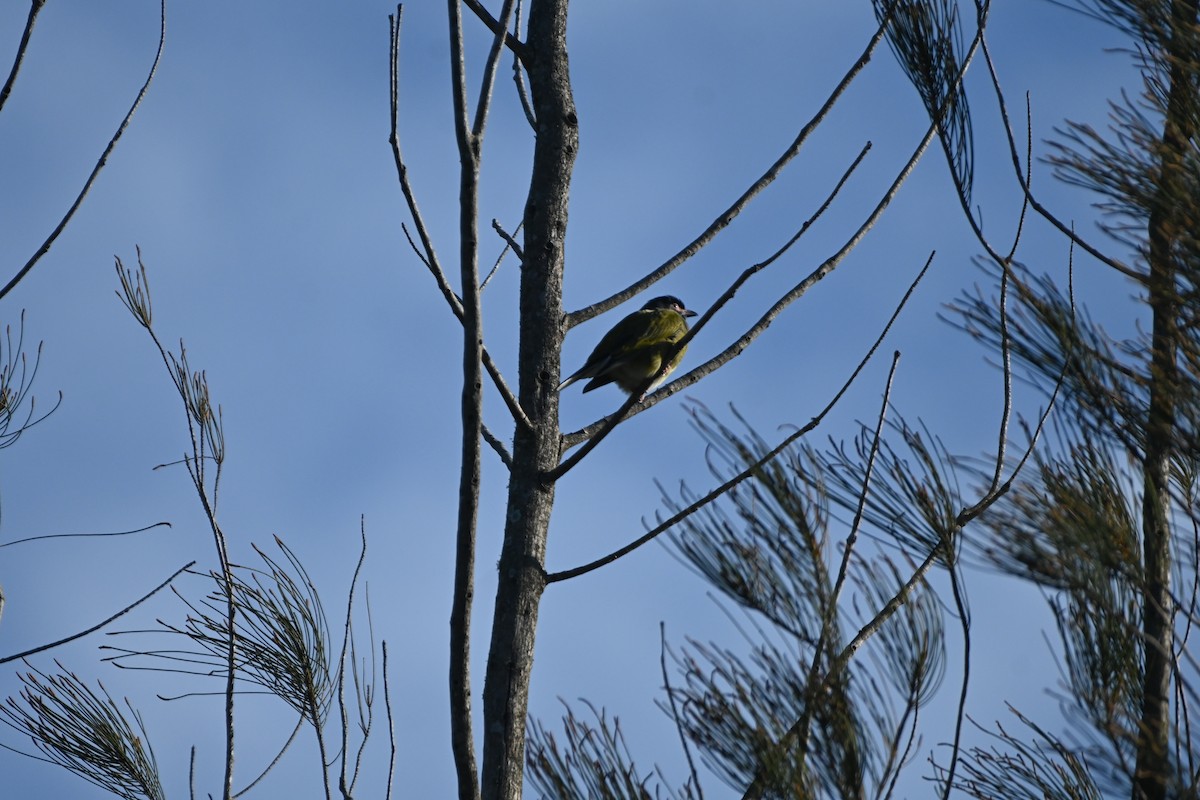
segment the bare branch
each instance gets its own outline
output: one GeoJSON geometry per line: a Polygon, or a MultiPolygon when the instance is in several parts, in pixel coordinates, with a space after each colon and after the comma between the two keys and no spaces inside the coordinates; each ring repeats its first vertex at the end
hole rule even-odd
{"type": "Polygon", "coordinates": [[[496,76],[504,43],[508,36],[506,31],[516,0],[505,0],[501,10],[501,15],[497,23],[497,30],[485,64],[484,73],[480,83],[480,90],[472,132],[477,153],[482,149],[482,139],[490,106],[496,76]]]}
{"type": "Polygon", "coordinates": [[[392,789],[394,776],[397,750],[394,721],[391,700],[389,680],[387,643],[381,641],[384,697],[388,723],[390,753],[385,796],[385,800],[391,800],[392,789]]]}
{"type": "Polygon", "coordinates": [[[83,637],[100,629],[124,615],[170,584],[177,577],[196,563],[192,561],[177,570],[163,582],[137,600],[94,626],[56,641],[8,656],[0,657],[0,664],[22,659],[54,648],[83,637]]]}
{"type": "Polygon", "coordinates": [[[986,36],[980,36],[981,48],[997,98],[997,102],[1008,142],[1015,175],[1024,194],[1031,207],[1048,222],[1069,238],[1075,244],[1097,260],[1129,278],[1142,282],[1146,278],[1139,271],[1103,253],[1078,235],[1072,226],[1062,221],[1038,201],[1032,192],[1030,183],[1025,176],[1026,171],[1021,167],[1019,153],[1015,140],[1004,94],[999,81],[998,73],[987,45],[986,36]]]}
{"type": "MultiPolygon", "coordinates": [[[[480,291],[483,291],[496,273],[510,249],[514,252],[519,261],[523,261],[523,252],[512,236],[505,231],[497,219],[493,218],[492,226],[495,231],[505,242],[505,246],[497,258],[488,274],[480,284],[480,291]]],[[[517,227],[515,232],[519,231],[523,224],[523,220],[517,227]]]]}
{"type": "MultiPolygon", "coordinates": [[[[513,66],[513,78],[522,109],[532,130],[536,132],[537,128],[537,122],[523,77],[523,68],[520,56],[514,55],[513,66]]],[[[523,0],[517,0],[514,22],[514,33],[519,36],[522,25],[523,0]]]]}
{"type": "Polygon", "coordinates": [[[29,537],[8,542],[0,543],[0,548],[40,540],[66,538],[82,538],[124,536],[144,532],[157,527],[172,527],[170,522],[162,521],[141,528],[125,531],[54,534],[48,534],[29,537]]]}
{"type": "MultiPolygon", "coordinates": [[[[478,0],[463,0],[464,4],[498,37],[504,30],[504,26],[492,16],[478,0]]],[[[527,46],[514,36],[505,32],[503,36],[503,44],[513,52],[515,57],[523,62],[528,58],[527,46]]]]}
{"type": "Polygon", "coordinates": [[[869,61],[887,29],[895,10],[889,10],[864,50],[845,74],[818,111],[802,128],[795,139],[778,159],[729,207],[721,214],[694,240],[660,266],[628,287],[601,301],[566,315],[565,327],[569,329],[619,305],[655,284],[697,253],[733,222],[750,201],[774,181],[788,164],[796,157],[811,134],[826,118],[836,103],[869,61]]]}
{"type": "Polygon", "coordinates": [[[77,212],[124,133],[144,98],[156,73],[164,49],[166,22],[166,0],[160,0],[160,32],[156,54],[147,76],[132,105],[126,114],[95,165],[77,197],[55,228],[34,254],[16,274],[0,291],[0,299],[6,296],[29,272],[40,259],[46,254],[77,212]]]}
{"type": "MultiPolygon", "coordinates": [[[[405,233],[418,256],[429,270],[449,307],[461,324],[466,320],[462,302],[447,280],[410,183],[398,136],[399,102],[399,49],[402,6],[398,6],[397,14],[389,17],[391,38],[391,129],[389,139],[392,149],[399,182],[424,253],[418,250],[405,226],[405,233]]],[[[532,424],[485,347],[482,354],[483,363],[494,385],[516,422],[528,429],[532,424]]]]}
{"type": "MultiPolygon", "coordinates": [[[[821,631],[816,643],[804,683],[806,697],[811,699],[805,703],[803,713],[778,746],[782,750],[783,743],[790,738],[795,741],[806,741],[813,714],[818,710],[818,703],[811,700],[819,695],[829,683],[833,670],[819,681],[819,672],[825,661],[826,649],[839,633],[835,611],[843,587],[865,507],[894,379],[900,355],[896,351],[889,371],[875,430],[864,471],[858,505],[846,542],[832,592],[827,604],[830,613],[823,615],[821,631]]],[[[748,799],[761,797],[765,788],[765,772],[760,772],[747,790],[745,795],[748,799]]],[[[802,748],[802,760],[808,749],[802,748]]]]}
{"type": "Polygon", "coordinates": [[[676,727],[689,769],[691,777],[691,782],[695,789],[698,800],[704,800],[703,790],[700,782],[686,734],[679,714],[674,693],[672,689],[667,668],[666,656],[668,649],[665,636],[665,623],[660,621],[660,667],[666,693],[671,712],[671,717],[676,727]]]}
{"type": "Polygon", "coordinates": [[[349,749],[349,725],[345,694],[345,676],[348,656],[351,652],[353,636],[352,632],[353,604],[358,582],[367,552],[367,540],[365,532],[365,517],[360,517],[360,533],[361,543],[360,552],[347,594],[343,633],[343,640],[339,658],[337,696],[342,729],[339,788],[344,797],[350,798],[357,775],[357,768],[352,779],[347,782],[347,765],[349,749]]]}
{"type": "Polygon", "coordinates": [[[38,15],[47,0],[31,0],[29,13],[9,76],[0,92],[0,109],[1,111],[11,92],[28,49],[31,37],[38,15]]]}
{"type": "Polygon", "coordinates": [[[475,800],[480,794],[471,709],[470,658],[470,625],[473,602],[475,555],[481,474],[483,329],[478,264],[479,179],[482,142],[506,28],[515,0],[506,0],[485,65],[473,124],[469,124],[462,16],[458,0],[449,0],[451,67],[455,132],[460,160],[459,223],[459,257],[463,336],[463,378],[461,400],[462,434],[453,597],[450,623],[450,668],[449,673],[452,746],[460,800],[475,800]]]}
{"type": "Polygon", "coordinates": [[[481,429],[481,433],[484,439],[493,449],[497,454],[505,466],[510,470],[512,469],[512,457],[504,443],[492,432],[488,426],[483,425],[481,429]]]}

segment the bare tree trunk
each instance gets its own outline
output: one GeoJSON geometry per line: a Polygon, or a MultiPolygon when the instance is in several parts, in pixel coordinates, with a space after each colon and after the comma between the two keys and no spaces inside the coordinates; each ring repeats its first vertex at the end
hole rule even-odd
{"type": "Polygon", "coordinates": [[[1192,125],[1187,111],[1192,87],[1187,66],[1194,57],[1189,46],[1194,37],[1189,32],[1196,22],[1198,0],[1176,0],[1172,5],[1172,30],[1169,43],[1170,83],[1163,137],[1160,145],[1157,195],[1148,226],[1149,253],[1148,301],[1153,314],[1150,397],[1147,418],[1144,471],[1143,524],[1144,581],[1142,603],[1144,664],[1142,704],[1133,796],[1137,800],[1160,800],[1166,797],[1169,770],[1170,692],[1174,644],[1170,587],[1171,552],[1170,471],[1174,447],[1176,409],[1179,380],[1177,361],[1179,345],[1177,267],[1175,262],[1178,237],[1190,234],[1176,214],[1185,193],[1184,166],[1192,125]]]}
{"type": "Polygon", "coordinates": [[[506,523],[499,568],[497,593],[484,690],[484,741],[481,786],[483,800],[521,800],[527,710],[538,610],[545,583],[544,556],[555,487],[544,478],[559,463],[560,451],[557,386],[563,329],[562,284],[570,181],[578,146],[578,126],[569,80],[566,46],[567,0],[534,0],[530,5],[527,41],[529,81],[537,124],[531,184],[524,214],[524,260],[520,286],[519,400],[532,426],[516,425],[506,523]]]}

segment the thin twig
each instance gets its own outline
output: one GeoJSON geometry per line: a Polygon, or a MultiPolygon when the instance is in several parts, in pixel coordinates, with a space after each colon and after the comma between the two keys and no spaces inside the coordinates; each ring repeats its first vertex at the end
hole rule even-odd
{"type": "MultiPolygon", "coordinates": [[[[480,284],[480,293],[484,290],[498,270],[510,249],[514,252],[519,261],[523,261],[523,252],[512,236],[507,233],[500,224],[498,220],[493,218],[492,226],[495,231],[506,243],[487,275],[480,284]]],[[[523,220],[517,227],[516,231],[519,231],[523,224],[523,220]]]]}
{"type": "MultiPolygon", "coordinates": [[[[486,25],[493,34],[499,35],[504,28],[499,21],[494,18],[478,0],[463,0],[464,4],[486,25]]],[[[528,58],[527,46],[513,35],[504,33],[504,44],[519,60],[524,61],[528,58]]]]}
{"type": "Polygon", "coordinates": [[[948,800],[954,787],[954,778],[961,751],[962,724],[964,719],[970,678],[971,652],[971,633],[970,614],[959,576],[959,561],[951,554],[955,544],[949,540],[944,545],[946,549],[946,559],[955,606],[959,616],[963,638],[963,671],[959,696],[955,719],[954,734],[951,746],[950,764],[946,770],[942,800],[948,800]]]}
{"type": "Polygon", "coordinates": [[[512,457],[508,450],[502,441],[493,433],[486,424],[481,427],[481,433],[483,438],[496,453],[507,469],[511,470],[513,465],[512,457]]]}
{"type": "Polygon", "coordinates": [[[882,402],[865,469],[862,486],[854,516],[843,550],[842,556],[830,601],[835,606],[842,592],[848,571],[852,552],[857,539],[865,513],[869,487],[885,421],[894,379],[901,353],[895,350],[885,385],[882,402]]]}
{"type": "Polygon", "coordinates": [[[37,18],[47,0],[32,0],[30,10],[14,60],[9,76],[0,92],[0,110],[2,110],[12,90],[26,54],[37,18]]]}
{"type": "Polygon", "coordinates": [[[81,538],[122,536],[140,533],[162,526],[172,527],[170,522],[163,521],[140,528],[126,531],[56,534],[48,534],[29,537],[8,542],[0,543],[0,548],[41,540],[67,538],[81,538]]]}
{"type": "Polygon", "coordinates": [[[671,716],[676,728],[689,769],[691,777],[691,782],[694,787],[699,800],[703,800],[703,792],[686,734],[684,730],[670,682],[666,659],[667,646],[665,635],[665,623],[660,621],[660,665],[665,689],[671,710],[671,716]]]}
{"type": "Polygon", "coordinates": [[[480,150],[492,99],[496,74],[498,70],[502,51],[508,37],[507,28],[516,0],[506,0],[503,4],[492,44],[485,62],[484,72],[480,82],[480,90],[475,112],[475,119],[471,130],[477,154],[480,150]]]}
{"type": "MultiPolygon", "coordinates": [[[[523,76],[523,69],[520,57],[514,54],[513,67],[513,78],[522,109],[532,130],[536,133],[537,127],[536,116],[533,110],[523,76]]],[[[522,23],[523,0],[517,0],[514,18],[514,36],[519,37],[522,23]]]]}
{"type": "Polygon", "coordinates": [[[506,243],[508,247],[512,249],[517,258],[523,263],[524,261],[524,254],[522,248],[516,241],[514,237],[515,233],[519,232],[524,223],[524,219],[519,223],[513,234],[510,234],[502,227],[497,219],[492,219],[492,226],[495,231],[506,243]]]}
{"type": "MultiPolygon", "coordinates": [[[[389,16],[390,30],[390,92],[391,116],[389,141],[391,145],[399,183],[420,242],[419,251],[406,226],[402,226],[419,258],[431,273],[444,299],[460,323],[464,323],[465,317],[462,302],[449,283],[438,256],[409,179],[407,167],[403,157],[398,131],[399,121],[399,68],[400,34],[403,7],[399,4],[396,15],[389,16]]],[[[517,424],[531,430],[532,424],[484,346],[483,363],[495,387],[517,424]]]]}
{"type": "Polygon", "coordinates": [[[661,280],[697,253],[733,222],[749,203],[778,177],[782,171],[799,153],[811,134],[825,119],[856,77],[866,66],[884,35],[896,10],[902,4],[896,3],[891,5],[878,28],[859,57],[848,70],[817,112],[801,129],[795,139],[774,163],[694,240],[660,266],[626,288],[599,302],[565,315],[565,328],[569,329],[625,302],[661,280]]]}
{"type": "MultiPolygon", "coordinates": [[[[1140,283],[1144,282],[1145,278],[1140,272],[1105,254],[1079,236],[1071,225],[1066,224],[1039,202],[1032,192],[1030,184],[1025,179],[1002,88],[985,37],[981,37],[981,48],[997,98],[997,103],[1008,142],[1015,173],[1021,188],[1031,207],[1048,222],[1086,252],[1107,266],[1140,283]]],[[[1027,92],[1027,106],[1029,101],[1027,92]]]]}
{"type": "MultiPolygon", "coordinates": [[[[1009,490],[1012,484],[1032,455],[1056,402],[1058,395],[1061,391],[1070,362],[1068,357],[1064,362],[1051,394],[1048,404],[1039,417],[1037,425],[1022,456],[1014,467],[1010,476],[999,486],[985,493],[978,502],[962,510],[956,518],[956,526],[962,527],[979,516],[1009,490]]],[[[1073,256],[1075,241],[1072,237],[1069,242],[1068,290],[1072,322],[1076,317],[1076,306],[1074,290],[1073,256]]]]}
{"type": "Polygon", "coordinates": [[[166,0],[160,0],[160,31],[156,54],[148,74],[132,105],[122,120],[113,136],[97,161],[74,202],[48,237],[28,261],[4,287],[0,289],[0,300],[4,297],[19,283],[50,249],[59,236],[67,226],[80,207],[118,143],[143,100],[157,71],[164,48],[166,25],[166,0]]]}
{"type": "Polygon", "coordinates": [[[226,683],[225,688],[225,767],[222,797],[226,800],[232,800],[234,752],[234,705],[237,661],[236,604],[233,592],[234,578],[226,538],[217,518],[217,490],[223,468],[224,444],[220,407],[213,408],[205,372],[191,370],[182,339],[178,357],[166,350],[152,325],[152,301],[145,264],[139,246],[137,250],[138,272],[126,269],[119,258],[114,259],[121,289],[117,293],[121,301],[147,333],[156,347],[183,404],[191,443],[191,453],[184,456],[183,462],[191,479],[212,534],[224,584],[226,616],[229,634],[225,646],[226,683]],[[209,489],[206,477],[206,463],[210,459],[216,464],[216,474],[209,489]]]}
{"type": "Polygon", "coordinates": [[[100,629],[129,612],[167,586],[178,576],[197,563],[192,561],[177,570],[163,582],[134,602],[97,624],[79,632],[50,643],[42,645],[8,656],[0,657],[0,664],[22,659],[38,653],[44,652],[83,637],[100,629]]]}
{"type": "Polygon", "coordinates": [[[360,530],[361,544],[359,557],[353,574],[347,594],[343,639],[339,660],[337,692],[342,731],[339,788],[344,797],[350,798],[352,785],[347,784],[347,763],[349,751],[348,740],[348,730],[349,726],[345,698],[345,676],[347,656],[349,651],[352,634],[353,603],[359,577],[364,564],[367,548],[367,540],[365,532],[365,515],[360,517],[360,530]]]}
{"type": "MultiPolygon", "coordinates": [[[[358,669],[353,637],[351,641],[351,657],[355,688],[358,705],[358,721],[361,737],[355,758],[355,764],[349,783],[347,797],[352,796],[361,772],[366,750],[374,724],[374,708],[375,688],[377,684],[376,662],[374,645],[375,635],[369,590],[369,586],[364,585],[364,603],[366,610],[370,659],[370,677],[364,689],[358,677],[358,669]]],[[[366,664],[362,666],[365,673],[366,664]]]]}
{"type": "Polygon", "coordinates": [[[390,753],[385,796],[385,800],[391,800],[392,788],[393,784],[397,749],[388,675],[388,654],[386,641],[381,641],[383,673],[384,698],[388,725],[390,753]]]}
{"type": "MultiPolygon", "coordinates": [[[[863,517],[880,442],[900,353],[895,351],[887,378],[876,427],[871,443],[855,515],[842,555],[834,587],[827,604],[819,635],[804,683],[806,700],[801,716],[788,732],[787,736],[796,741],[807,741],[809,725],[818,704],[815,698],[821,697],[829,678],[819,681],[822,664],[826,649],[834,635],[840,632],[836,624],[838,599],[844,586],[854,546],[863,517]]],[[[746,797],[760,797],[763,791],[764,773],[760,772],[747,790],[746,797]]],[[[800,768],[804,767],[803,762],[808,752],[807,747],[801,747],[800,768]]],[[[831,668],[829,674],[835,674],[831,668]]]]}
{"type": "MultiPolygon", "coordinates": [[[[1006,456],[1008,432],[1011,417],[1012,401],[1012,382],[1011,343],[1008,326],[1008,316],[1007,299],[1012,263],[1019,245],[1029,204],[1029,199],[1026,195],[1022,201],[1019,219],[1010,250],[1005,258],[997,262],[1001,269],[1000,312],[1001,359],[1003,371],[1003,396],[1002,411],[994,473],[988,493],[993,493],[998,489],[1006,456]]],[[[1026,182],[1031,186],[1032,176],[1032,123],[1027,110],[1026,162],[1027,166],[1026,182]]]]}
{"type": "Polygon", "coordinates": [[[265,778],[279,763],[296,738],[303,727],[306,720],[305,714],[301,713],[296,725],[292,732],[279,751],[269,764],[265,767],[261,773],[241,790],[233,794],[234,799],[241,797],[247,793],[265,778]]]}

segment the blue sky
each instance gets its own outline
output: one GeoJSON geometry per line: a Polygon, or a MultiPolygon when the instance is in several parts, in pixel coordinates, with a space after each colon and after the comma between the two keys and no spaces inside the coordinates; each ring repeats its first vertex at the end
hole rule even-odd
{"type": "MultiPolygon", "coordinates": [[[[353,569],[361,515],[371,544],[367,572],[376,629],[392,651],[402,797],[445,796],[452,784],[445,681],[458,447],[457,326],[399,230],[406,217],[388,146],[387,3],[237,3],[170,3],[166,53],[147,100],[71,228],[0,308],[0,321],[13,325],[25,309],[27,339],[46,343],[35,392],[41,405],[64,393],[59,411],[0,455],[0,542],[44,534],[125,530],[169,519],[172,529],[117,539],[48,541],[0,550],[0,580],[8,600],[0,630],[0,654],[18,651],[94,623],[192,559],[212,567],[211,543],[183,470],[151,468],[182,456],[187,436],[178,401],[150,343],[115,298],[114,254],[131,264],[139,244],[149,268],[157,327],[168,343],[182,336],[224,410],[228,454],[220,515],[239,560],[279,533],[310,567],[332,610],[353,569]]],[[[578,308],[624,287],[688,243],[785,149],[874,31],[869,2],[671,2],[575,2],[570,27],[571,64],[582,133],[567,244],[566,307],[578,308]]],[[[731,402],[769,438],[779,426],[805,423],[833,396],[931,250],[936,264],[883,349],[904,352],[892,399],[909,419],[924,418],[955,453],[987,453],[999,419],[999,376],[978,348],[934,317],[942,305],[980,278],[969,261],[979,251],[951,195],[945,164],[933,149],[875,230],[833,275],[804,297],[738,360],[684,394],[721,412],[731,402]]],[[[56,224],[133,98],[154,55],[158,3],[53,0],[42,13],[22,76],[0,120],[0,274],[15,272],[56,224]]],[[[793,166],[717,242],[656,287],[703,311],[744,267],[767,256],[806,218],[867,139],[875,147],[841,203],[768,273],[747,288],[693,343],[685,368],[718,351],[846,238],[916,144],[928,122],[889,51],[882,50],[793,166]]],[[[683,780],[673,728],[657,709],[659,620],[672,637],[733,642],[738,635],[700,582],[655,545],[607,569],[548,590],[542,609],[531,709],[556,727],[558,700],[585,697],[620,717],[634,751],[683,780]]],[[[552,570],[575,566],[634,538],[661,505],[651,480],[708,488],[702,448],[678,396],[625,424],[560,485],[548,558],[552,570]]],[[[1037,147],[1066,118],[1103,125],[1107,98],[1132,79],[1116,33],[1039,0],[996,3],[990,38],[1012,106],[1031,91],[1037,147]]],[[[405,7],[401,60],[401,134],[414,185],[443,259],[455,252],[457,182],[443,3],[417,2],[405,7]]],[[[1041,633],[1053,631],[1037,592],[987,573],[970,573],[976,627],[972,714],[982,722],[1004,716],[1005,699],[1053,721],[1055,708],[1044,692],[1059,680],[1041,633]]],[[[57,654],[69,668],[133,699],[144,712],[172,796],[185,796],[187,746],[198,743],[201,791],[217,792],[220,746],[217,700],[155,701],[178,685],[98,664],[98,635],[57,654]]],[[[485,146],[481,262],[488,267],[501,250],[489,220],[516,227],[527,186],[531,139],[504,64],[485,146]]],[[[976,114],[977,199],[987,231],[1007,243],[1018,205],[990,91],[978,67],[968,81],[976,114]]],[[[485,453],[474,655],[479,696],[506,484],[498,461],[485,453]]],[[[484,295],[486,342],[514,385],[516,266],[508,259],[484,295]]],[[[289,733],[291,721],[264,699],[246,699],[240,770],[246,780],[289,733]]],[[[810,441],[846,440],[875,413],[888,363],[879,358],[810,441]]],[[[13,797],[103,797],[58,769],[0,752],[13,797]]],[[[1131,290],[1081,258],[1080,293],[1123,333],[1131,290]]],[[[312,742],[301,741],[261,796],[309,796],[312,742]]],[[[616,391],[568,392],[561,405],[564,428],[575,430],[618,405],[616,391]]],[[[1066,244],[1033,221],[1022,252],[1035,269],[1065,274],[1066,244]]],[[[1084,195],[1053,183],[1043,164],[1034,179],[1045,200],[1087,231],[1093,218],[1084,195]]],[[[948,738],[955,667],[927,718],[926,752],[948,738]]],[[[564,369],[581,362],[613,316],[576,328],[565,343],[564,369]]],[[[13,53],[27,8],[14,2],[0,7],[0,53],[13,53]]],[[[182,614],[178,602],[164,596],[126,619],[128,629],[182,614]]],[[[478,76],[485,37],[471,23],[469,67],[478,76]]],[[[489,394],[486,419],[507,439],[503,404],[489,394]]],[[[1038,395],[1019,390],[1019,411],[1036,414],[1038,395]]],[[[16,690],[12,670],[0,671],[0,695],[16,690]]],[[[923,794],[916,764],[910,796],[923,794]]]]}

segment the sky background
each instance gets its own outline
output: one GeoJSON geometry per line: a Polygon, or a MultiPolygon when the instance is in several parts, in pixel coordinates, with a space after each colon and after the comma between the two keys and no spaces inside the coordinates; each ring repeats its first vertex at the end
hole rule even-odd
{"type": "MultiPolygon", "coordinates": [[[[388,144],[388,2],[169,3],[165,55],[148,97],[77,217],[48,255],[0,306],[0,322],[15,326],[24,310],[26,343],[45,342],[35,388],[39,409],[64,394],[59,410],[0,455],[0,542],[41,535],[129,530],[166,519],[173,527],[130,537],[50,540],[0,549],[0,581],[8,601],[0,628],[0,657],[73,633],[127,604],[191,559],[213,568],[211,539],[183,468],[152,469],[184,455],[187,425],[152,343],[115,298],[114,254],[132,265],[139,245],[149,270],[156,326],[165,343],[183,339],[223,409],[228,450],[219,515],[238,561],[279,534],[308,566],[335,621],[357,557],[360,516],[370,541],[366,571],[376,635],[389,643],[398,742],[397,797],[440,797],[452,792],[445,672],[457,485],[459,328],[399,228],[407,219],[388,144]]],[[[874,32],[870,2],[575,2],[568,39],[581,136],[568,231],[565,306],[573,310],[624,288],[690,242],[788,146],[874,32]]],[[[941,306],[983,277],[971,263],[979,250],[952,195],[945,162],[933,148],[877,226],[836,272],[803,297],[732,365],[623,425],[559,486],[547,562],[553,571],[586,562],[636,537],[662,504],[653,482],[708,490],[703,441],[688,425],[687,401],[703,402],[728,421],[731,403],[770,441],[812,418],[839,389],[931,251],[935,265],[875,360],[809,442],[846,441],[876,415],[891,350],[903,352],[891,399],[909,420],[923,419],[953,453],[980,455],[993,450],[1000,411],[1000,376],[979,347],[936,318],[941,306]]],[[[702,312],[744,268],[770,254],[808,217],[865,142],[874,148],[838,204],[785,257],[750,285],[694,340],[685,369],[718,352],[851,235],[928,126],[919,101],[888,50],[882,49],[788,171],[710,246],[642,298],[570,332],[563,371],[574,370],[611,323],[652,296],[671,292],[702,312]]],[[[0,117],[0,272],[6,281],[36,250],[67,208],[144,80],[159,32],[158,3],[145,0],[52,0],[41,15],[19,83],[0,117]]],[[[660,710],[659,635],[736,644],[739,634],[699,580],[655,544],[603,570],[548,589],[542,606],[531,711],[556,730],[560,699],[587,698],[618,717],[643,770],[658,762],[675,783],[686,778],[673,728],[660,710]]],[[[1103,126],[1109,98],[1135,83],[1117,33],[1042,0],[1007,0],[994,8],[990,39],[1011,108],[1030,91],[1036,152],[1066,118],[1103,126]]],[[[970,714],[983,724],[1006,717],[1005,701],[1054,724],[1058,673],[1045,639],[1054,632],[1039,592],[981,569],[968,572],[975,631],[970,714]]],[[[457,157],[453,140],[444,3],[414,2],[403,11],[400,132],[414,187],[442,259],[456,252],[457,157]]],[[[162,703],[153,696],[218,687],[102,665],[98,633],[52,655],[142,709],[171,797],[186,796],[188,746],[197,744],[198,791],[218,793],[221,758],[219,700],[207,696],[162,703]]],[[[489,220],[514,230],[522,212],[532,141],[504,61],[484,149],[481,267],[488,268],[502,249],[489,220]]],[[[1020,206],[990,87],[979,64],[967,79],[977,130],[975,196],[986,231],[1007,246],[1020,206]]],[[[507,486],[500,462],[485,450],[473,651],[478,709],[507,486]]],[[[241,700],[238,787],[259,770],[289,734],[293,720],[268,698],[241,700]]],[[[484,294],[486,344],[515,387],[517,267],[510,256],[484,294]]],[[[13,797],[105,797],[62,770],[0,751],[6,789],[13,797]]],[[[1133,331],[1131,288],[1079,257],[1079,294],[1117,336],[1133,331]]],[[[951,666],[903,794],[923,797],[927,755],[945,752],[957,689],[957,639],[950,624],[951,666]]],[[[313,742],[305,735],[257,796],[314,797],[313,742]]],[[[1095,222],[1086,195],[1055,183],[1042,163],[1033,178],[1044,202],[1089,232],[1095,222]]],[[[1034,269],[1065,277],[1067,245],[1032,219],[1020,254],[1034,269]]],[[[575,430],[617,407],[621,394],[570,390],[562,400],[563,429],[575,430]]],[[[121,621],[121,630],[183,617],[180,601],[164,594],[121,621]]],[[[14,54],[28,5],[0,4],[0,53],[14,54]]],[[[468,60],[475,88],[488,38],[468,16],[468,60]]],[[[380,797],[383,736],[379,736],[361,794],[380,797]]],[[[512,433],[502,403],[489,392],[485,419],[503,439],[512,433]]],[[[1016,410],[1035,416],[1040,395],[1019,385],[1016,410]]],[[[0,670],[0,697],[17,690],[12,664],[0,670]]],[[[178,584],[191,597],[208,588],[193,577],[178,584]]],[[[731,794],[713,778],[709,796],[731,794]]]]}

